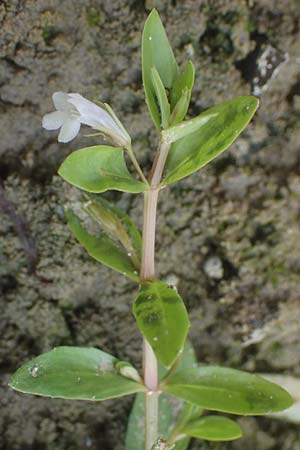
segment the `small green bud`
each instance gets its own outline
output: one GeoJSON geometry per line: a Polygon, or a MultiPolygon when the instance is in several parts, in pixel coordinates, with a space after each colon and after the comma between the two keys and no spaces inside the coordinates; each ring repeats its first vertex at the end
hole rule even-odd
{"type": "Polygon", "coordinates": [[[125,377],[133,380],[139,383],[141,383],[142,380],[137,370],[130,364],[126,362],[120,361],[116,363],[115,367],[116,369],[120,374],[121,375],[125,377]]]}

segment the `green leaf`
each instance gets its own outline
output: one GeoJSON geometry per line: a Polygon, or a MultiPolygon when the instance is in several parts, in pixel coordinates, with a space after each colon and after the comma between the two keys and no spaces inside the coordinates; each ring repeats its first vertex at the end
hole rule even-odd
{"type": "Polygon", "coordinates": [[[182,439],[175,443],[175,445],[174,450],[187,450],[189,446],[191,439],[191,437],[187,436],[186,436],[182,438],[182,439]]]}
{"type": "Polygon", "coordinates": [[[163,128],[167,128],[169,124],[170,112],[170,107],[166,92],[164,87],[157,70],[155,67],[152,67],[151,72],[151,78],[155,93],[159,106],[161,117],[161,127],[163,128]]]}
{"type": "Polygon", "coordinates": [[[289,394],[282,388],[255,375],[233,369],[211,366],[202,366],[200,367],[181,371],[170,376],[160,385],[162,390],[206,409],[236,414],[251,415],[267,414],[285,409],[292,405],[293,401],[289,394]]]}
{"type": "Polygon", "coordinates": [[[169,430],[169,434],[168,438],[169,442],[173,442],[178,435],[182,435],[181,439],[176,442],[175,449],[178,450],[185,450],[187,449],[191,439],[191,436],[182,434],[182,429],[185,424],[191,420],[198,417],[202,414],[202,410],[197,406],[190,403],[185,402],[183,407],[181,409],[180,413],[178,414],[176,422],[175,421],[173,429],[169,430]]]}
{"type": "Polygon", "coordinates": [[[142,238],[140,232],[127,214],[100,196],[92,194],[88,194],[92,201],[85,206],[86,210],[100,225],[107,233],[115,237],[122,244],[134,263],[135,267],[139,269],[141,258],[142,238]],[[106,220],[108,223],[104,224],[106,220]]]}
{"type": "Polygon", "coordinates": [[[183,91],[183,92],[181,97],[176,104],[173,110],[169,120],[171,126],[172,125],[173,126],[182,122],[182,121],[185,117],[189,106],[190,101],[191,93],[186,87],[183,91]]]}
{"type": "Polygon", "coordinates": [[[144,410],[145,406],[144,395],[140,393],[136,395],[130,414],[128,422],[126,435],[125,446],[125,450],[144,450],[145,417],[144,410]]]}
{"type": "Polygon", "coordinates": [[[159,380],[166,378],[167,374],[177,372],[181,369],[187,369],[196,366],[197,361],[194,349],[190,341],[187,338],[184,345],[183,351],[175,361],[174,365],[169,369],[165,367],[158,363],[158,370],[159,380]]]}
{"type": "Polygon", "coordinates": [[[82,226],[79,218],[69,209],[66,213],[69,227],[77,239],[85,248],[90,255],[99,262],[123,274],[136,281],[140,280],[139,279],[138,273],[131,259],[123,248],[115,241],[109,237],[106,233],[102,232],[98,235],[94,235],[90,233],[82,226]]]}
{"type": "Polygon", "coordinates": [[[187,423],[182,429],[182,433],[186,434],[192,437],[212,441],[229,441],[237,439],[242,436],[242,431],[239,425],[231,419],[219,416],[205,416],[207,417],[202,417],[187,423]]]}
{"type": "MultiPolygon", "coordinates": [[[[164,393],[159,395],[159,434],[162,438],[167,440],[169,436],[170,430],[174,427],[177,422],[177,417],[179,413],[180,419],[183,413],[187,420],[194,416],[194,414],[199,413],[199,408],[185,403],[181,400],[164,393]]],[[[144,410],[144,395],[140,393],[136,395],[136,397],[129,418],[126,436],[125,450],[144,450],[145,419],[144,410]]],[[[190,343],[186,341],[180,364],[180,369],[191,367],[196,361],[195,355],[192,347],[190,343]]],[[[187,436],[183,439],[182,439],[176,443],[174,450],[186,450],[191,438],[187,436]]],[[[160,367],[161,374],[165,374],[166,368],[160,367]]]]}
{"type": "Polygon", "coordinates": [[[167,36],[160,18],[158,12],[154,9],[149,15],[146,21],[143,32],[142,41],[142,71],[143,81],[147,104],[152,118],[157,128],[160,129],[161,121],[158,106],[155,97],[155,91],[151,76],[151,70],[154,66],[157,70],[164,87],[171,90],[174,81],[178,74],[179,70],[171,47],[170,46],[167,36]]]}
{"type": "Polygon", "coordinates": [[[187,113],[190,102],[191,94],[194,83],[195,75],[195,70],[192,62],[190,60],[186,65],[184,71],[181,73],[179,75],[175,81],[171,93],[171,109],[172,113],[170,119],[170,124],[173,126],[178,124],[182,122],[185,117],[187,113]]]}
{"type": "Polygon", "coordinates": [[[266,379],[281,386],[283,388],[287,390],[294,400],[292,407],[284,411],[277,413],[271,414],[270,417],[283,420],[285,422],[289,422],[297,424],[300,424],[300,378],[288,375],[276,374],[270,374],[264,373],[259,375],[263,376],[266,379]]]}
{"type": "Polygon", "coordinates": [[[165,168],[165,177],[162,184],[166,185],[181,179],[195,172],[228,148],[246,126],[254,114],[258,106],[258,100],[254,97],[248,96],[244,96],[226,102],[212,108],[201,114],[195,118],[178,125],[169,128],[163,132],[165,138],[174,143],[172,145],[169,152],[165,168]]]}
{"type": "Polygon", "coordinates": [[[67,182],[87,192],[98,193],[104,192],[110,189],[126,192],[135,193],[142,192],[147,189],[146,184],[139,181],[132,177],[127,168],[124,157],[123,150],[115,147],[98,145],[78,150],[70,154],[64,161],[60,167],[58,173],[67,182]]]}
{"type": "Polygon", "coordinates": [[[171,109],[173,110],[177,102],[178,102],[182,95],[183,90],[187,88],[190,92],[191,91],[194,85],[195,75],[195,69],[193,64],[192,61],[188,61],[184,69],[181,73],[179,73],[173,84],[171,92],[171,109]]]}
{"type": "Polygon", "coordinates": [[[14,389],[21,392],[55,398],[99,401],[144,391],[144,386],[118,374],[115,368],[118,359],[95,348],[63,347],[58,347],[47,353],[41,355],[22,366],[13,376],[9,385],[14,389]]]}
{"type": "Polygon", "coordinates": [[[136,319],[139,329],[146,338],[153,349],[159,362],[163,365],[169,367],[175,360],[184,346],[189,326],[189,319],[183,301],[175,289],[160,281],[148,281],[142,284],[133,306],[133,313],[136,319]]]}

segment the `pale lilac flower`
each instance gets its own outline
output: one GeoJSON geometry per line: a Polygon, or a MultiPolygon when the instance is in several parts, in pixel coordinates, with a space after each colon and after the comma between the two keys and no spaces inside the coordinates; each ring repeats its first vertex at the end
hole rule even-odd
{"type": "Polygon", "coordinates": [[[130,138],[126,130],[108,105],[101,107],[83,97],[79,94],[75,93],[71,93],[55,92],[52,97],[56,111],[45,115],[43,118],[42,126],[48,130],[56,130],[60,128],[58,139],[59,142],[67,143],[75,138],[79,132],[81,124],[87,125],[109,137],[116,145],[127,148],[130,146],[130,138]]]}

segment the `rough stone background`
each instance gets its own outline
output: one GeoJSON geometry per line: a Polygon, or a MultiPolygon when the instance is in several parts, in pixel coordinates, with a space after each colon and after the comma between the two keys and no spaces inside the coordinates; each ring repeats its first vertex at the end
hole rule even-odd
{"type": "MultiPolygon", "coordinates": [[[[55,132],[47,132],[41,128],[41,117],[52,109],[51,94],[57,90],[79,92],[92,99],[98,98],[111,104],[130,130],[141,165],[149,169],[156,138],[144,103],[140,64],[140,41],[142,26],[150,9],[155,6],[159,9],[179,61],[192,58],[196,67],[196,82],[189,114],[194,115],[211,106],[234,96],[254,92],[261,97],[261,106],[252,123],[229,151],[200,172],[161,193],[157,249],[158,273],[165,279],[175,281],[190,311],[192,324],[191,337],[200,360],[260,372],[300,375],[300,315],[299,292],[300,270],[300,124],[300,0],[129,0],[1,0],[0,5],[0,135],[1,173],[0,198],[1,213],[0,282],[0,359],[1,381],[0,414],[0,450],[121,450],[132,397],[98,404],[49,400],[20,395],[6,388],[9,377],[19,364],[57,344],[96,346],[139,365],[141,356],[141,340],[131,313],[131,302],[137,287],[116,273],[92,261],[71,235],[65,224],[63,209],[66,202],[78,199],[78,193],[64,184],[56,175],[57,167],[69,152],[86,144],[84,136],[67,145],[58,145],[55,132]]],[[[300,450],[300,427],[266,418],[242,418],[245,439],[225,445],[193,443],[190,449],[300,450]]],[[[142,197],[115,194],[111,197],[141,225],[142,197]]]]}

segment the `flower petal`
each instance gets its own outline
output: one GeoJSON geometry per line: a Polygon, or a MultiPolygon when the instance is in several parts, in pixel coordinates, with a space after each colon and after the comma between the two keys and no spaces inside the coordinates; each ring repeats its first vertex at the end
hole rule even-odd
{"type": "Polygon", "coordinates": [[[75,107],[81,116],[81,123],[88,125],[93,127],[98,126],[116,131],[119,135],[120,130],[113,119],[107,111],[90,101],[86,99],[79,94],[71,93],[69,96],[69,103],[75,106],[75,107]]]}
{"type": "Polygon", "coordinates": [[[77,135],[80,129],[80,123],[81,125],[79,118],[68,118],[64,123],[59,134],[58,138],[58,142],[61,142],[66,143],[74,139],[77,135]]]}
{"type": "Polygon", "coordinates": [[[51,113],[47,114],[43,117],[42,124],[43,128],[47,129],[48,130],[56,130],[60,128],[67,119],[68,115],[64,112],[58,111],[56,111],[51,113]]]}
{"type": "Polygon", "coordinates": [[[52,96],[53,102],[56,109],[60,111],[71,111],[75,109],[70,104],[68,101],[69,97],[69,94],[62,92],[55,92],[52,96]]]}

